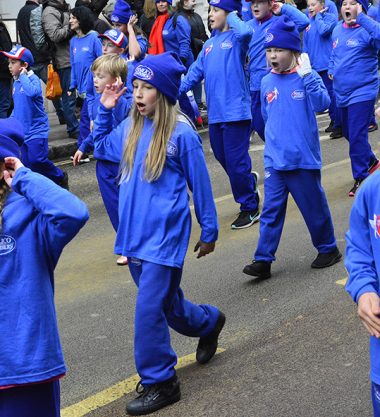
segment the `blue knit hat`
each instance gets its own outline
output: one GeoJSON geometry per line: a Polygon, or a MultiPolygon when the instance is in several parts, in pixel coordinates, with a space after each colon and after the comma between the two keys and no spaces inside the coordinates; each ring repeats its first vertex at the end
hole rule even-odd
{"type": "Polygon", "coordinates": [[[268,30],[265,38],[264,45],[265,48],[277,48],[288,49],[294,51],[301,52],[301,42],[299,33],[294,22],[284,15],[282,15],[277,19],[275,20],[268,30]]]}
{"type": "Polygon", "coordinates": [[[132,81],[135,79],[140,79],[156,87],[160,92],[166,96],[170,103],[176,104],[181,80],[181,76],[186,70],[186,69],[181,62],[177,54],[173,52],[166,52],[158,55],[149,55],[141,61],[134,71],[132,81]]]}
{"type": "Polygon", "coordinates": [[[23,126],[17,119],[13,118],[6,119],[0,119],[0,160],[2,160],[6,157],[20,157],[20,148],[24,142],[24,131],[23,126]]]}
{"type": "Polygon", "coordinates": [[[1,51],[0,52],[7,57],[11,59],[21,60],[21,61],[29,63],[29,67],[34,65],[34,59],[32,54],[30,50],[20,45],[15,45],[9,52],[1,51]]]}
{"type": "Polygon", "coordinates": [[[128,40],[126,36],[123,33],[116,29],[110,29],[106,31],[105,30],[104,34],[100,34],[99,33],[98,38],[106,38],[112,42],[117,47],[125,49],[126,48],[128,44],[128,40]]]}
{"type": "Polygon", "coordinates": [[[117,0],[114,7],[114,10],[111,15],[111,21],[124,24],[128,24],[130,18],[133,14],[130,5],[124,0],[117,0]]]}
{"type": "Polygon", "coordinates": [[[172,0],[155,0],[155,3],[159,3],[161,1],[165,1],[171,5],[172,5],[172,0]]]}
{"type": "MultiPolygon", "coordinates": [[[[367,14],[369,7],[369,1],[367,0],[357,0],[357,2],[361,4],[363,9],[367,14]]],[[[340,1],[340,6],[342,6],[342,4],[343,0],[340,1]]]]}
{"type": "Polygon", "coordinates": [[[239,0],[211,0],[209,3],[210,5],[224,10],[230,12],[234,11],[238,11],[240,14],[242,8],[241,1],[239,0]]]}

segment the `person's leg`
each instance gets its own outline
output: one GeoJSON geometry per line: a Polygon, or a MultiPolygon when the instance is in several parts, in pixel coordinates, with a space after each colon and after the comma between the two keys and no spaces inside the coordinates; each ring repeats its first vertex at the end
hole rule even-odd
{"type": "Polygon", "coordinates": [[[380,417],[380,385],[376,384],[373,382],[372,381],[371,392],[372,396],[373,414],[374,417],[380,417]]]}
{"type": "Polygon", "coordinates": [[[214,124],[209,124],[209,131],[210,145],[214,155],[216,159],[221,165],[226,172],[226,164],[224,151],[223,134],[223,123],[216,123],[214,124]]]}
{"type": "Polygon", "coordinates": [[[193,90],[194,98],[198,106],[202,104],[202,84],[201,82],[197,84],[193,87],[193,90]]]}
{"type": "Polygon", "coordinates": [[[0,118],[7,118],[8,116],[8,112],[10,108],[11,104],[11,80],[9,79],[0,79],[0,118]]]}
{"type": "Polygon", "coordinates": [[[80,117],[80,122],[79,127],[80,131],[78,139],[78,148],[79,148],[83,141],[83,140],[87,138],[90,133],[90,118],[88,112],[88,103],[86,99],[84,99],[80,117]]]}
{"type": "Polygon", "coordinates": [[[328,92],[330,98],[329,115],[333,126],[335,126],[336,114],[336,105],[335,98],[333,90],[333,81],[329,78],[327,69],[324,71],[320,71],[319,74],[320,75],[325,86],[328,92]]]}
{"type": "Polygon", "coordinates": [[[68,95],[70,84],[70,80],[71,68],[66,68],[58,70],[58,72],[60,79],[62,90],[62,103],[64,115],[67,125],[67,131],[69,135],[79,134],[79,125],[78,121],[75,116],[75,107],[76,99],[75,94],[68,95]]]}
{"type": "Polygon", "coordinates": [[[7,417],[60,417],[60,385],[58,380],[52,382],[30,385],[22,385],[18,387],[2,390],[0,390],[0,417],[7,417]]]}
{"type": "Polygon", "coordinates": [[[262,116],[261,107],[261,102],[260,91],[250,91],[251,97],[251,110],[252,118],[250,130],[250,134],[252,131],[256,131],[262,140],[265,141],[265,123],[262,116]]]}
{"type": "Polygon", "coordinates": [[[118,183],[119,169],[119,164],[107,161],[98,160],[96,164],[96,174],[99,186],[100,191],[103,201],[105,207],[110,220],[115,231],[117,231],[119,223],[118,209],[119,191],[118,183]]]}
{"type": "Polygon", "coordinates": [[[280,240],[285,219],[288,195],[288,191],[286,182],[283,177],[284,171],[278,171],[271,168],[266,168],[265,172],[264,187],[264,194],[265,196],[260,221],[260,232],[259,239],[256,250],[253,257],[254,261],[261,261],[270,263],[275,260],[275,256],[280,240]]]}

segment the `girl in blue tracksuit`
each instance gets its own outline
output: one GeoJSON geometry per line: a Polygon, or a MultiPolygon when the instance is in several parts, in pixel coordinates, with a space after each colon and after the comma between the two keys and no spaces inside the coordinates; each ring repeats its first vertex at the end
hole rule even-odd
{"type": "Polygon", "coordinates": [[[70,55],[71,71],[70,94],[77,90],[79,97],[84,98],[80,119],[80,130],[78,140],[78,147],[90,132],[90,122],[86,97],[87,77],[93,62],[96,58],[102,54],[102,47],[101,42],[98,38],[98,33],[93,30],[93,19],[87,8],[83,6],[79,6],[70,11],[70,27],[76,34],[70,41],[70,55]]]}
{"type": "Polygon", "coordinates": [[[234,229],[249,227],[259,219],[258,196],[256,188],[257,177],[251,173],[251,160],[248,152],[250,131],[251,115],[249,89],[244,68],[248,47],[252,34],[248,26],[236,15],[242,4],[237,0],[217,0],[211,3],[210,20],[211,27],[215,30],[215,35],[206,41],[197,59],[191,67],[182,82],[180,91],[185,93],[204,78],[204,82],[208,112],[209,131],[211,147],[216,158],[225,170],[229,178],[235,201],[240,204],[240,214],[230,227],[234,229]]]}
{"type": "Polygon", "coordinates": [[[347,248],[346,248],[345,265],[349,274],[346,289],[358,306],[358,314],[370,334],[370,378],[372,382],[372,397],[374,417],[380,417],[380,300],[379,296],[380,258],[380,196],[378,191],[380,184],[380,173],[376,172],[364,183],[358,192],[351,211],[349,229],[346,235],[347,248]]]}
{"type": "Polygon", "coordinates": [[[177,99],[181,75],[186,70],[175,53],[164,53],[160,55],[150,55],[134,69],[134,105],[131,111],[131,116],[112,131],[112,110],[123,91],[117,92],[117,86],[108,87],[103,93],[93,132],[96,152],[108,159],[121,161],[121,173],[119,200],[119,223],[114,252],[127,256],[131,274],[138,288],[135,317],[135,359],[143,390],[138,397],[127,405],[127,413],[134,415],[146,414],[179,400],[180,391],[174,368],[177,358],[170,345],[169,326],[184,335],[200,338],[197,351],[197,362],[206,363],[216,352],[218,336],[224,324],[225,317],[217,308],[210,305],[195,305],[184,299],[180,284],[184,259],[188,248],[191,228],[191,219],[187,187],[192,190],[196,215],[201,227],[201,237],[195,248],[200,250],[198,258],[213,251],[218,233],[217,217],[210,182],[199,136],[183,116],[179,118],[174,106],[177,99]]]}
{"type": "Polygon", "coordinates": [[[85,204],[76,197],[44,177],[23,166],[19,159],[22,127],[15,119],[0,120],[0,287],[0,416],[5,417],[60,417],[60,392],[59,379],[65,375],[66,370],[59,338],[54,301],[54,270],[64,246],[75,236],[88,219],[88,212],[85,204]]]}
{"type": "Polygon", "coordinates": [[[362,181],[380,166],[379,162],[374,154],[368,141],[368,130],[374,111],[374,106],[379,87],[378,78],[378,50],[380,46],[380,25],[362,12],[367,10],[368,4],[367,0],[360,0],[354,4],[347,0],[343,0],[341,11],[343,20],[337,24],[332,34],[333,46],[329,67],[329,73],[332,78],[337,105],[341,113],[343,134],[349,140],[349,152],[354,183],[348,194],[353,197],[362,181]]]}
{"type": "Polygon", "coordinates": [[[247,24],[252,32],[252,37],[249,44],[248,54],[249,60],[248,68],[249,72],[249,80],[251,100],[251,112],[252,116],[251,131],[256,131],[262,140],[265,140],[265,125],[262,117],[260,95],[261,80],[267,74],[269,70],[266,57],[264,42],[267,31],[273,22],[277,20],[279,14],[288,16],[296,25],[300,33],[309,25],[309,20],[305,14],[301,12],[295,7],[270,0],[267,1],[253,0],[251,6],[253,17],[247,24]]]}
{"type": "Polygon", "coordinates": [[[315,113],[326,109],[330,103],[328,94],[319,75],[311,67],[307,54],[299,55],[301,51],[300,37],[294,23],[285,16],[281,16],[268,30],[265,44],[268,60],[272,68],[272,72],[262,79],[261,92],[263,116],[266,123],[265,130],[266,139],[264,153],[265,178],[264,183],[265,198],[260,223],[260,235],[253,263],[245,267],[243,272],[260,278],[270,278],[271,263],[275,260],[275,254],[278,247],[285,218],[288,194],[292,195],[305,220],[318,255],[311,265],[314,268],[328,267],[339,261],[341,255],[336,245],[332,221],[325,194],[321,184],[321,160],[318,128],[315,113]]]}
{"type": "Polygon", "coordinates": [[[303,44],[304,51],[309,55],[312,67],[320,75],[329,94],[331,103],[329,108],[330,124],[325,132],[331,132],[341,129],[340,122],[340,118],[337,118],[336,111],[336,102],[333,91],[333,83],[328,74],[328,68],[332,47],[332,33],[338,21],[334,13],[331,13],[323,0],[308,0],[308,10],[310,22],[304,33],[303,44]]]}

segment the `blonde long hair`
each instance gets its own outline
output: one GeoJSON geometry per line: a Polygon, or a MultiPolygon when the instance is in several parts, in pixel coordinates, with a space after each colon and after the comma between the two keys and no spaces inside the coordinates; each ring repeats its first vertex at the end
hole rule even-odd
{"type": "MultiPolygon", "coordinates": [[[[162,175],[166,160],[167,144],[175,128],[178,114],[176,107],[168,101],[166,97],[157,90],[157,98],[155,110],[153,118],[153,125],[154,129],[152,137],[145,160],[144,167],[144,179],[150,183],[156,180],[162,175]]],[[[125,148],[123,154],[123,162],[121,176],[121,181],[129,179],[133,170],[135,156],[138,143],[143,129],[144,121],[144,117],[139,112],[135,104],[134,104],[131,110],[131,116],[132,122],[131,127],[127,136],[125,148]]]]}

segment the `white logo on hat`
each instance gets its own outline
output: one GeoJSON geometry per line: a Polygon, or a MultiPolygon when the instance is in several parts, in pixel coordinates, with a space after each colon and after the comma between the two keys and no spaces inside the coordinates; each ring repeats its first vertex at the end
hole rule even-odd
{"type": "Polygon", "coordinates": [[[221,3],[220,2],[220,0],[212,0],[211,2],[210,0],[210,5],[213,5],[221,3]]]}
{"type": "Polygon", "coordinates": [[[108,31],[108,35],[111,36],[115,37],[117,36],[117,32],[113,29],[112,29],[108,31]]]}
{"type": "Polygon", "coordinates": [[[119,17],[116,15],[112,15],[111,18],[112,21],[117,22],[119,21],[119,17]]]}
{"type": "Polygon", "coordinates": [[[135,68],[134,75],[137,78],[144,80],[151,80],[154,76],[154,75],[153,71],[149,68],[143,65],[139,65],[139,66],[135,68]]]}
{"type": "Polygon", "coordinates": [[[8,235],[0,234],[0,256],[6,255],[14,250],[16,246],[16,242],[14,238],[8,235]]]}
{"type": "Polygon", "coordinates": [[[271,33],[267,32],[266,36],[265,37],[265,43],[269,43],[270,42],[274,39],[274,35],[271,33]]]}

